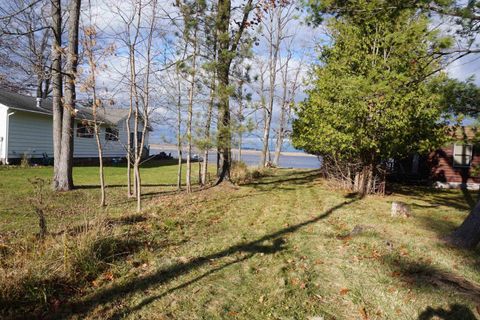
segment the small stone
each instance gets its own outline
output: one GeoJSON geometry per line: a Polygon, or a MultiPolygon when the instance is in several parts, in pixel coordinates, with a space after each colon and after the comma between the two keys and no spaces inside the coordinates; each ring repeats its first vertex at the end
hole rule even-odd
{"type": "Polygon", "coordinates": [[[410,205],[407,204],[403,202],[398,201],[394,201],[392,202],[391,215],[393,217],[400,217],[407,218],[411,216],[412,211],[410,205]]]}

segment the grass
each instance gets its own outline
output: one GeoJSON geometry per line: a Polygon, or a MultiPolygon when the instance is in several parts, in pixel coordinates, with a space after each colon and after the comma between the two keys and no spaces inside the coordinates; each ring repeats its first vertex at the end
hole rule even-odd
{"type": "Polygon", "coordinates": [[[392,195],[385,197],[372,196],[361,199],[348,193],[332,190],[314,171],[272,170],[264,177],[237,188],[219,187],[188,194],[171,193],[176,173],[175,165],[144,168],[145,206],[141,215],[134,214],[132,201],[124,199],[124,168],[107,168],[109,188],[109,206],[105,209],[97,209],[98,191],[96,185],[96,168],[80,167],[75,169],[75,181],[81,188],[70,193],[50,195],[51,205],[48,218],[51,234],[43,244],[35,240],[36,224],[26,197],[31,197],[31,188],[26,179],[35,176],[50,177],[51,168],[1,169],[0,230],[1,267],[0,280],[7,285],[0,289],[0,317],[42,316],[47,318],[136,319],[309,319],[435,319],[477,319],[475,307],[480,301],[479,251],[460,251],[445,245],[440,239],[460,223],[470,208],[461,191],[439,191],[426,188],[398,187],[392,195]],[[406,219],[390,218],[390,203],[395,200],[407,202],[413,207],[413,217],[406,219]],[[349,234],[357,226],[364,232],[349,234]]]}

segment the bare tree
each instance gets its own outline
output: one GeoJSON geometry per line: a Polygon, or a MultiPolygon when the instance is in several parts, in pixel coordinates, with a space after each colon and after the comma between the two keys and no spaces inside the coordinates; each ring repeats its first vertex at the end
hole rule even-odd
{"type": "Polygon", "coordinates": [[[67,60],[65,68],[66,79],[65,86],[64,107],[62,121],[62,131],[60,157],[57,172],[57,177],[56,186],[58,191],[67,191],[73,189],[73,176],[72,172],[73,166],[73,129],[75,116],[76,90],[76,86],[78,59],[79,23],[81,0],[70,0],[68,11],[69,15],[68,32],[68,41],[67,60]]]}
{"type": "Polygon", "coordinates": [[[2,67],[7,67],[9,71],[9,81],[18,84],[19,91],[35,91],[37,97],[44,99],[50,94],[51,69],[50,52],[48,48],[50,45],[52,37],[52,29],[48,20],[48,7],[41,6],[39,2],[29,2],[25,0],[12,0],[3,3],[1,12],[8,16],[0,19],[0,34],[3,39],[0,49],[0,57],[11,62],[10,64],[6,64],[2,63],[2,67]]]}
{"type": "Polygon", "coordinates": [[[53,35],[51,55],[52,59],[52,69],[51,73],[52,85],[52,97],[53,119],[53,138],[54,160],[54,168],[53,189],[58,191],[59,185],[59,169],[61,149],[62,131],[62,122],[63,114],[62,99],[63,95],[62,66],[62,51],[61,47],[62,43],[62,27],[61,0],[51,0],[52,20],[52,31],[53,35]]]}
{"type": "Polygon", "coordinates": [[[269,162],[270,139],[271,127],[277,83],[277,77],[279,57],[281,53],[281,46],[283,41],[289,36],[286,32],[287,25],[293,20],[294,4],[287,1],[269,1],[264,7],[266,14],[266,18],[262,20],[262,34],[266,41],[268,49],[268,98],[266,102],[264,110],[263,143],[260,165],[267,166],[269,162]]]}
{"type": "MultiPolygon", "coordinates": [[[[141,96],[138,91],[138,83],[134,82],[134,98],[135,102],[134,117],[134,160],[133,164],[134,178],[135,194],[137,202],[137,212],[141,212],[141,186],[142,188],[140,169],[141,160],[143,156],[146,134],[149,127],[149,123],[150,91],[150,79],[152,71],[152,56],[154,31],[156,24],[156,16],[157,0],[152,0],[149,4],[151,7],[151,15],[148,24],[146,44],[144,55],[145,59],[145,66],[143,69],[143,86],[141,96]],[[140,132],[140,124],[142,128],[140,132]]],[[[140,0],[138,10],[140,11],[144,9],[140,0]]],[[[140,24],[136,27],[141,28],[140,24]]]]}
{"type": "Polygon", "coordinates": [[[187,122],[187,157],[186,180],[186,189],[189,194],[192,190],[192,184],[191,180],[192,170],[191,160],[192,156],[192,144],[193,134],[192,130],[193,110],[195,91],[197,84],[197,61],[199,45],[199,37],[198,39],[200,20],[203,9],[202,2],[197,1],[190,3],[177,1],[176,3],[183,17],[183,35],[186,46],[191,47],[191,53],[189,59],[191,61],[191,65],[187,69],[189,76],[189,84],[187,122]]]}
{"type": "Polygon", "coordinates": [[[300,60],[296,68],[291,66],[291,62],[293,55],[292,49],[293,41],[289,41],[290,48],[287,50],[287,54],[284,62],[281,67],[282,89],[282,96],[279,104],[280,108],[280,116],[278,125],[278,129],[276,133],[276,141],[275,152],[273,162],[274,166],[278,166],[283,145],[287,132],[287,125],[290,119],[292,106],[294,105],[297,91],[301,83],[300,75],[303,68],[303,59],[300,60]],[[290,76],[292,70],[294,74],[292,78],[290,76]]]}
{"type": "MultiPolygon", "coordinates": [[[[101,194],[100,205],[102,207],[106,205],[106,199],[105,180],[103,154],[103,145],[100,138],[101,130],[101,124],[106,125],[103,119],[99,118],[99,113],[105,106],[98,94],[97,89],[97,74],[99,71],[99,60],[110,54],[113,50],[113,46],[108,46],[104,49],[100,49],[97,43],[98,35],[96,26],[92,25],[91,10],[91,6],[89,19],[90,25],[83,28],[84,39],[83,42],[84,56],[86,57],[89,69],[89,74],[84,84],[84,88],[91,96],[91,102],[93,121],[94,134],[96,142],[99,161],[99,177],[101,194]]],[[[105,137],[114,133],[105,132],[105,137]]],[[[112,138],[118,139],[118,137],[113,137],[109,136],[110,140],[112,138]]]]}

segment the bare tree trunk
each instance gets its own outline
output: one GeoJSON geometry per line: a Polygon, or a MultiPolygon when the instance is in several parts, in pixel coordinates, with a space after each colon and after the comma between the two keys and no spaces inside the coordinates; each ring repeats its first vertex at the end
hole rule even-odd
{"type": "MultiPolygon", "coordinates": [[[[138,93],[137,86],[134,87],[135,101],[135,148],[135,157],[134,168],[137,204],[137,212],[141,212],[141,187],[140,162],[142,158],[145,143],[145,139],[149,124],[148,116],[150,97],[150,79],[152,59],[152,46],[155,23],[157,0],[154,0],[149,3],[152,5],[152,12],[150,24],[148,32],[148,36],[146,48],[146,65],[144,70],[145,76],[143,86],[143,94],[142,98],[143,106],[142,119],[143,125],[140,138],[140,145],[138,142],[138,132],[140,116],[139,94],[138,93]]],[[[139,6],[139,12],[143,9],[140,1],[139,6]]],[[[137,26],[137,31],[141,27],[140,22],[137,26]]]]}
{"type": "Polygon", "coordinates": [[[178,160],[177,181],[177,189],[181,191],[182,185],[182,147],[181,126],[181,86],[180,79],[178,76],[178,90],[177,111],[177,146],[178,160]]]}
{"type": "MultiPolygon", "coordinates": [[[[137,16],[136,27],[133,41],[128,40],[129,52],[130,76],[130,110],[126,121],[127,137],[127,197],[137,196],[137,186],[135,173],[135,169],[133,169],[134,173],[133,184],[134,190],[132,194],[132,164],[136,159],[137,149],[136,149],[138,137],[137,127],[135,125],[134,142],[131,141],[131,121],[134,110],[134,99],[135,101],[135,110],[138,111],[138,101],[136,72],[135,55],[136,46],[140,31],[141,13],[141,3],[140,1],[136,16],[137,16]]],[[[128,25],[129,32],[128,37],[130,37],[130,25],[128,25]]]]}
{"type": "Polygon", "coordinates": [[[241,162],[242,160],[242,151],[243,135],[241,132],[239,136],[238,149],[238,161],[241,162]]]}
{"type": "Polygon", "coordinates": [[[84,44],[84,51],[87,58],[90,69],[90,74],[87,88],[92,90],[92,97],[93,99],[92,108],[94,131],[97,147],[99,162],[99,176],[101,195],[100,206],[103,207],[106,205],[105,180],[104,174],[103,155],[103,147],[100,138],[100,134],[101,128],[98,119],[98,108],[101,107],[101,101],[97,98],[96,83],[96,74],[97,68],[94,55],[94,49],[96,41],[96,31],[92,25],[84,30],[84,35],[85,39],[84,44]]]}
{"type": "Polygon", "coordinates": [[[177,147],[178,159],[177,182],[177,189],[181,191],[182,185],[182,146],[181,125],[181,118],[182,120],[181,111],[181,93],[182,95],[180,78],[178,72],[178,67],[177,70],[178,89],[177,110],[177,147]]]}
{"type": "Polygon", "coordinates": [[[63,108],[62,105],[62,79],[61,46],[62,25],[61,10],[61,0],[51,0],[53,37],[52,44],[52,68],[51,73],[53,92],[52,97],[53,119],[53,128],[54,170],[54,174],[52,186],[54,190],[58,190],[58,169],[60,161],[61,145],[63,108]]]}
{"type": "Polygon", "coordinates": [[[192,125],[193,111],[194,93],[196,82],[196,71],[197,49],[197,27],[194,27],[193,42],[192,68],[191,75],[190,85],[189,100],[188,110],[187,127],[187,160],[186,183],[187,193],[192,192],[191,173],[192,168],[191,167],[192,141],[192,125]]]}
{"type": "Polygon", "coordinates": [[[279,165],[279,161],[282,150],[285,132],[286,121],[286,111],[284,106],[282,106],[280,115],[279,124],[279,128],[277,134],[276,142],[275,151],[273,162],[274,166],[278,166],[279,165]]]}
{"type": "Polygon", "coordinates": [[[132,150],[131,131],[130,124],[132,113],[132,105],[131,103],[129,114],[126,121],[127,143],[126,159],[127,163],[127,197],[130,197],[129,198],[133,196],[132,189],[132,185],[131,172],[132,174],[131,163],[132,162],[131,155],[132,150]]]}
{"type": "Polygon", "coordinates": [[[71,0],[69,8],[68,44],[68,48],[66,70],[65,102],[62,123],[62,135],[61,144],[60,163],[58,169],[58,186],[57,190],[61,191],[65,191],[73,189],[73,178],[72,174],[73,164],[73,128],[74,124],[76,95],[75,84],[77,74],[78,56],[79,22],[81,0],[71,0]]]}
{"type": "MultiPolygon", "coordinates": [[[[104,173],[103,156],[103,148],[100,139],[100,129],[96,117],[97,119],[96,112],[96,107],[94,107],[95,109],[94,114],[94,124],[95,134],[97,146],[99,161],[99,174],[101,193],[101,197],[100,206],[102,207],[106,205],[105,179],[104,173]]],[[[96,104],[95,102],[93,103],[96,104]]],[[[94,100],[95,101],[95,97],[94,100]]]]}
{"type": "Polygon", "coordinates": [[[136,194],[137,208],[137,212],[141,212],[142,207],[141,206],[141,178],[139,169],[139,165],[136,161],[134,164],[134,172],[136,188],[136,194]]]}
{"type": "Polygon", "coordinates": [[[206,121],[204,131],[205,129],[205,139],[207,142],[207,146],[204,151],[202,166],[201,171],[201,177],[200,181],[202,186],[205,186],[207,182],[208,169],[210,137],[211,122],[212,120],[215,95],[215,75],[212,80],[212,86],[210,90],[210,99],[208,108],[207,113],[206,121]]]}
{"type": "Polygon", "coordinates": [[[289,61],[292,55],[289,55],[285,64],[282,68],[282,97],[280,105],[281,106],[279,124],[279,128],[277,134],[275,153],[273,163],[277,167],[279,164],[280,154],[281,154],[285,132],[286,126],[286,121],[287,109],[289,108],[288,93],[288,81],[289,61]]]}
{"type": "Polygon", "coordinates": [[[460,227],[453,232],[446,240],[450,243],[458,247],[463,248],[472,249],[476,247],[480,241],[480,200],[473,209],[460,226],[460,227]]]}
{"type": "Polygon", "coordinates": [[[265,110],[265,117],[263,137],[263,146],[261,162],[261,166],[267,166],[267,156],[270,157],[269,145],[271,126],[275,95],[277,70],[278,54],[280,49],[280,45],[282,33],[281,14],[281,9],[275,8],[270,15],[269,28],[267,28],[268,32],[269,60],[269,99],[267,107],[265,110]]]}

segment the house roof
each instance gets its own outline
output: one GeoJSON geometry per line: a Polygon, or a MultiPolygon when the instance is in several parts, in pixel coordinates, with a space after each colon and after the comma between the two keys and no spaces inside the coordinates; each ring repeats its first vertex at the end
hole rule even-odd
{"type": "MultiPolygon", "coordinates": [[[[37,101],[36,97],[26,95],[10,91],[0,87],[0,103],[10,108],[22,111],[50,115],[52,115],[52,100],[48,98],[41,101],[40,107],[37,106],[37,101]]],[[[128,116],[129,110],[120,108],[99,108],[97,112],[97,117],[100,122],[104,122],[110,124],[116,124],[128,116]]],[[[92,109],[78,104],[76,105],[77,113],[77,119],[93,120],[92,109]]]]}

